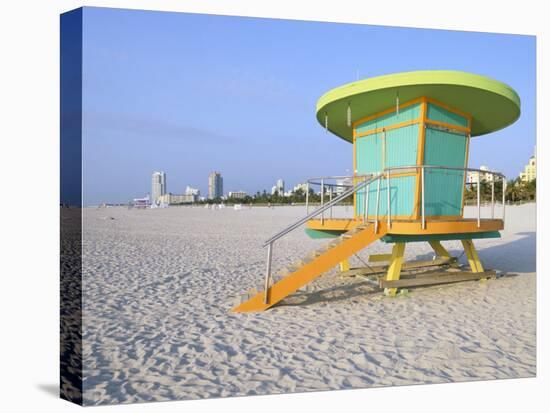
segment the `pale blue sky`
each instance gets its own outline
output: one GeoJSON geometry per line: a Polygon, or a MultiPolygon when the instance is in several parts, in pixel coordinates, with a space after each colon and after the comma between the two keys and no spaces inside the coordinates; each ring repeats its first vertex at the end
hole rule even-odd
{"type": "Polygon", "coordinates": [[[484,164],[511,177],[516,177],[533,152],[535,141],[535,37],[342,24],[96,8],[84,8],[83,71],[83,124],[84,202],[89,205],[105,202],[124,202],[149,193],[152,171],[166,171],[168,192],[182,193],[186,185],[197,187],[206,195],[208,174],[215,169],[222,172],[225,192],[243,189],[251,193],[271,188],[278,178],[284,178],[287,188],[312,176],[350,173],[352,166],[352,145],[324,131],[315,118],[315,105],[318,98],[329,89],[354,80],[394,72],[430,69],[462,70],[492,77],[513,86],[522,99],[522,115],[515,124],[501,131],[472,140],[469,162],[472,168],[484,164]]]}

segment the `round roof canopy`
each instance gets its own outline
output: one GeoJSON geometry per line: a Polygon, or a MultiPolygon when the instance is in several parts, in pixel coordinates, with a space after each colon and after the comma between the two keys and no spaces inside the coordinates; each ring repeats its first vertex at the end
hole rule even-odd
{"type": "Polygon", "coordinates": [[[472,116],[471,136],[483,135],[503,128],[513,123],[520,116],[520,98],[511,87],[503,83],[487,77],[470,73],[457,71],[417,71],[392,74],[360,80],[332,89],[318,99],[316,118],[325,127],[325,113],[328,117],[328,130],[351,143],[353,139],[352,127],[347,126],[347,115],[348,103],[351,107],[352,122],[385,110],[395,105],[397,94],[401,103],[424,96],[438,100],[472,116]]]}

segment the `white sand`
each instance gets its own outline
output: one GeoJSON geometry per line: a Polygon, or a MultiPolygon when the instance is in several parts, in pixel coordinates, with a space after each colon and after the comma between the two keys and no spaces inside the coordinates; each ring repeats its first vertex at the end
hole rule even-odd
{"type": "MultiPolygon", "coordinates": [[[[510,275],[483,283],[473,282],[411,290],[408,296],[389,299],[361,278],[342,280],[334,270],[313,283],[313,292],[301,293],[266,312],[257,314],[231,314],[237,295],[263,280],[266,253],[260,243],[304,214],[304,208],[268,208],[211,210],[200,208],[175,208],[152,210],[129,210],[125,208],[85,209],[83,255],[84,321],[83,336],[85,404],[98,404],[277,393],[410,384],[530,377],[536,374],[535,343],[535,204],[507,208],[506,228],[501,239],[475,240],[485,267],[502,270],[510,275]]],[[[310,240],[300,228],[275,245],[274,268],[295,260],[326,240],[310,240]]],[[[427,242],[408,246],[407,259],[432,257],[433,253],[427,242]]],[[[392,246],[379,242],[359,254],[366,261],[368,253],[389,251],[392,246]]],[[[455,255],[461,255],[460,242],[443,242],[455,255]]]]}

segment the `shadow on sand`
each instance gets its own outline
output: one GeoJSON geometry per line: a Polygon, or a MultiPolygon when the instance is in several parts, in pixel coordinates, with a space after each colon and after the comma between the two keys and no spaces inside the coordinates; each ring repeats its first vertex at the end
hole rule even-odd
{"type": "Polygon", "coordinates": [[[351,300],[356,297],[376,294],[381,292],[381,289],[367,281],[361,281],[351,284],[344,284],[308,293],[306,292],[299,292],[292,295],[276,306],[278,307],[291,306],[306,306],[321,303],[327,303],[351,300]]]}
{"type": "MultiPolygon", "coordinates": [[[[504,276],[517,276],[522,273],[532,273],[536,271],[536,232],[521,232],[513,235],[521,237],[508,242],[499,244],[485,248],[479,248],[478,252],[484,267],[502,271],[504,276]]],[[[362,281],[351,284],[344,284],[309,293],[301,292],[292,295],[275,307],[296,306],[307,306],[319,303],[328,303],[347,300],[351,300],[355,297],[380,293],[381,290],[367,281],[362,281]]],[[[416,260],[431,260],[434,254],[425,254],[415,257],[416,260]]],[[[463,254],[463,249],[449,249],[450,254],[457,257],[463,254]]],[[[460,260],[463,264],[467,262],[463,255],[460,260]]]]}

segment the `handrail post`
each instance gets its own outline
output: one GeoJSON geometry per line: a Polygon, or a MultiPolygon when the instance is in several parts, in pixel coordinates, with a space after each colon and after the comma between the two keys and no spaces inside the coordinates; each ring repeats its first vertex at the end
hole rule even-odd
{"type": "Polygon", "coordinates": [[[391,228],[391,194],[390,173],[390,168],[389,170],[388,168],[386,177],[387,183],[387,220],[388,228],[391,228]]]}
{"type": "Polygon", "coordinates": [[[481,225],[480,220],[481,207],[480,198],[480,191],[481,175],[478,171],[477,178],[477,208],[478,212],[477,221],[477,226],[479,229],[481,225]]]}
{"type": "Polygon", "coordinates": [[[505,176],[502,176],[503,184],[503,193],[502,197],[503,209],[503,213],[502,217],[503,223],[505,219],[505,215],[506,197],[505,199],[507,183],[505,176]]]}
{"type": "Polygon", "coordinates": [[[331,203],[330,210],[330,219],[334,218],[333,217],[333,206],[331,202],[332,202],[332,186],[329,186],[329,203],[331,203]]]}
{"type": "MultiPolygon", "coordinates": [[[[324,205],[324,179],[321,179],[321,207],[325,206],[324,205]]],[[[324,225],[324,209],[321,213],[321,224],[324,225]]]]}
{"type": "Polygon", "coordinates": [[[270,242],[268,246],[268,252],[266,268],[266,272],[264,284],[264,304],[268,304],[268,297],[269,283],[271,276],[272,253],[273,242],[270,242]]]}
{"type": "Polygon", "coordinates": [[[422,229],[426,229],[425,220],[425,174],[424,165],[422,165],[421,168],[421,203],[422,201],[421,210],[421,223],[422,229]]]}
{"type": "MultiPolygon", "coordinates": [[[[364,188],[364,210],[363,223],[366,223],[368,219],[369,195],[370,197],[370,184],[367,184],[364,188]]],[[[365,183],[367,182],[367,178],[365,175],[365,183]]]]}
{"type": "Polygon", "coordinates": [[[306,215],[309,215],[309,179],[306,184],[306,215]]]}
{"type": "Polygon", "coordinates": [[[494,176],[495,175],[492,175],[491,186],[491,218],[494,219],[494,214],[495,202],[494,197],[495,193],[494,176]]]}
{"type": "Polygon", "coordinates": [[[379,207],[380,187],[380,183],[381,177],[379,174],[377,181],[377,192],[376,199],[375,226],[375,233],[379,232],[378,231],[378,225],[379,207]]]}

